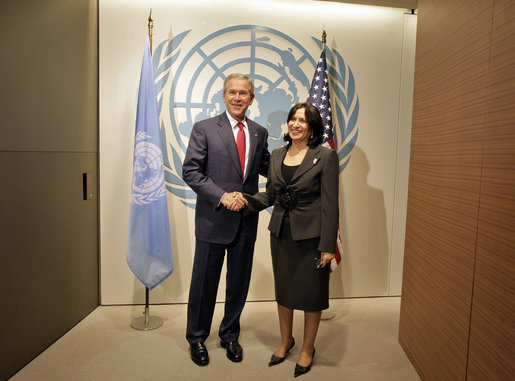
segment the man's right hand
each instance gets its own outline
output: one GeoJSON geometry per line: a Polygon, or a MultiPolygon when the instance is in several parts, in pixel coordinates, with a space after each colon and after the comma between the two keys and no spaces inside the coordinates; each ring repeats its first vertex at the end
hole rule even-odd
{"type": "Polygon", "coordinates": [[[248,205],[248,201],[244,198],[241,192],[231,192],[225,194],[222,199],[221,202],[223,206],[232,211],[238,212],[248,205]]]}

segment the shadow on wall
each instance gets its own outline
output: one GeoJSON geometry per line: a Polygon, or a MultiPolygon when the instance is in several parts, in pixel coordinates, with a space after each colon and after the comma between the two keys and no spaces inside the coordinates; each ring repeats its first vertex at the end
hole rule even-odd
{"type": "MultiPolygon", "coordinates": [[[[190,224],[188,220],[188,210],[173,199],[173,196],[167,193],[168,199],[168,210],[170,221],[170,229],[174,267],[174,272],[164,280],[150,292],[149,297],[150,304],[165,304],[186,303],[188,296],[190,279],[193,260],[194,247],[192,247],[191,240],[190,224]],[[187,284],[186,289],[184,284],[187,284]]],[[[134,276],[132,301],[136,304],[145,304],[145,286],[134,276]]]]}
{"type": "Polygon", "coordinates": [[[341,175],[340,184],[340,233],[343,243],[343,249],[342,260],[339,267],[331,274],[330,293],[330,298],[368,296],[384,296],[388,294],[389,274],[389,248],[387,232],[385,202],[382,190],[373,187],[368,184],[368,175],[370,171],[369,163],[364,151],[360,147],[355,146],[348,166],[341,175]]]}
{"type": "Polygon", "coordinates": [[[193,213],[188,214],[188,208],[183,208],[181,204],[177,202],[173,202],[174,197],[168,192],[168,205],[170,220],[172,247],[174,262],[174,272],[163,283],[164,299],[164,303],[183,303],[187,302],[194,252],[194,233],[190,229],[191,224],[194,224],[193,217],[193,213]],[[187,284],[186,290],[183,284],[187,284]]]}

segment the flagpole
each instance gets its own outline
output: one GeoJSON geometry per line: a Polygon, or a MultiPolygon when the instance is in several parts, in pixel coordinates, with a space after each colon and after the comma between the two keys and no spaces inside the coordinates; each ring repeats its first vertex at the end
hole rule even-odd
{"type": "Polygon", "coordinates": [[[148,19],[148,32],[150,44],[150,51],[152,55],[152,44],[153,28],[152,9],[151,7],[148,19]]]}
{"type": "MultiPolygon", "coordinates": [[[[144,316],[133,319],[130,325],[134,329],[146,331],[155,329],[160,327],[163,323],[162,319],[154,316],[150,316],[149,311],[149,293],[150,291],[148,287],[145,287],[145,306],[143,314],[144,316]]],[[[152,9],[150,9],[148,20],[148,31],[150,46],[150,53],[152,56],[152,34],[153,28],[152,9]]]]}
{"type": "MultiPolygon", "coordinates": [[[[334,318],[335,314],[334,310],[331,305],[330,300],[329,302],[329,306],[327,309],[323,310],[321,316],[321,320],[329,320],[334,318]]],[[[327,34],[324,25],[323,29],[322,38],[322,49],[325,54],[326,48],[326,40],[327,34]]]]}
{"type": "Polygon", "coordinates": [[[322,49],[325,53],[326,47],[326,38],[327,36],[326,31],[324,26],[322,36],[322,49]]]}

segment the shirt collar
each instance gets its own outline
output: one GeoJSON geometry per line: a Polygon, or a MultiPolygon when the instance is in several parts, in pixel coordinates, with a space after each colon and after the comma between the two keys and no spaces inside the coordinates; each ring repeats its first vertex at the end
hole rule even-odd
{"type": "MultiPolygon", "coordinates": [[[[232,128],[235,128],[238,122],[238,121],[231,116],[226,109],[226,114],[229,120],[230,124],[232,128]]],[[[245,117],[242,122],[244,126],[248,128],[247,125],[246,117],[245,117]]]]}

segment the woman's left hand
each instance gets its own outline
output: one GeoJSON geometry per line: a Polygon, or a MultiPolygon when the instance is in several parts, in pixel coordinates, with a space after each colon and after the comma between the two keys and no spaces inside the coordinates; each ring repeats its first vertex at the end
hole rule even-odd
{"type": "Polygon", "coordinates": [[[330,264],[330,263],[335,256],[336,255],[328,252],[321,252],[321,257],[320,268],[323,268],[327,265],[325,264],[330,264]]]}

